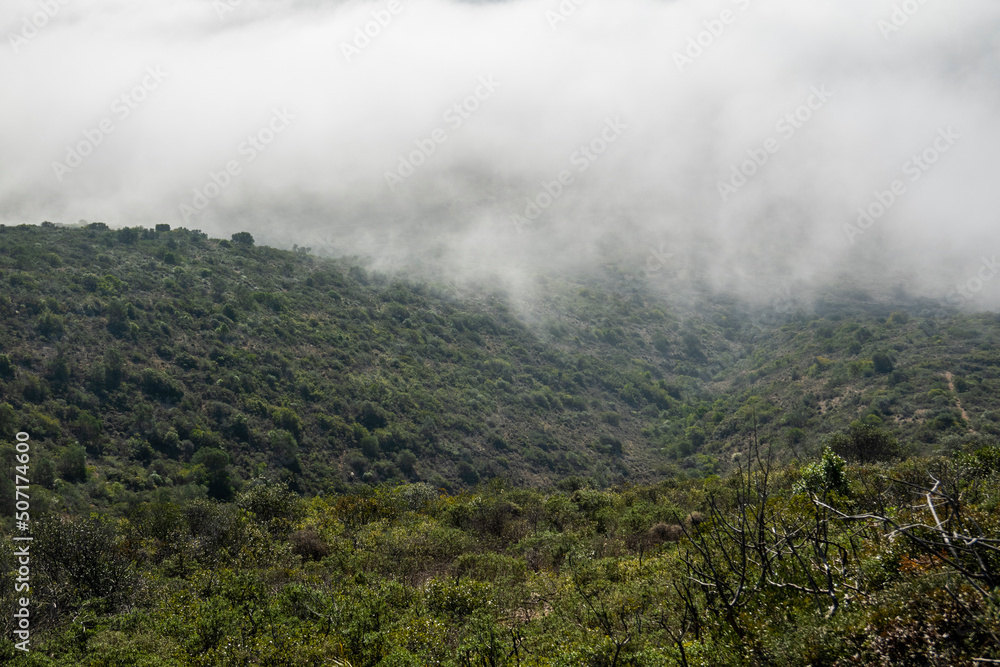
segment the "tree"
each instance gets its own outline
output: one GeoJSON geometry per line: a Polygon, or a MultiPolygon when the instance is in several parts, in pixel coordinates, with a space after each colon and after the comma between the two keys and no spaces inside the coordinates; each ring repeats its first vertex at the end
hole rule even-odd
{"type": "Polygon", "coordinates": [[[405,473],[409,475],[414,474],[414,466],[417,462],[417,458],[410,449],[405,449],[396,456],[396,466],[405,473]]]}
{"type": "Polygon", "coordinates": [[[71,519],[43,516],[34,526],[34,541],[32,545],[32,565],[38,568],[40,579],[38,596],[56,603],[55,608],[68,610],[90,599],[100,606],[113,608],[125,603],[136,594],[138,581],[132,561],[126,554],[110,521],[99,517],[71,519]]]}
{"type": "Polygon", "coordinates": [[[305,510],[301,498],[291,491],[285,483],[270,483],[255,486],[239,495],[235,501],[238,506],[254,515],[256,519],[267,526],[274,533],[286,533],[294,522],[302,518],[305,510]]]}
{"type": "Polygon", "coordinates": [[[0,403],[0,438],[6,440],[14,435],[18,422],[18,414],[9,403],[0,403]]]}
{"type": "Polygon", "coordinates": [[[231,239],[233,244],[248,246],[254,246],[255,240],[253,236],[248,232],[242,231],[232,235],[231,239]]]}
{"type": "Polygon", "coordinates": [[[124,227],[117,230],[117,238],[120,243],[128,245],[130,244],[134,244],[139,240],[141,228],[136,228],[124,227]]]}
{"type": "Polygon", "coordinates": [[[230,457],[226,452],[216,448],[205,448],[197,452],[192,459],[192,464],[204,466],[205,474],[205,479],[208,489],[208,494],[213,498],[221,500],[228,500],[232,498],[234,491],[231,476],[229,471],[230,457]]]}
{"type": "Polygon", "coordinates": [[[105,357],[103,368],[103,375],[104,387],[109,390],[117,389],[126,376],[125,361],[124,357],[120,351],[116,349],[110,349],[105,357]]]}
{"type": "Polygon", "coordinates": [[[848,493],[848,483],[846,475],[846,461],[835,454],[828,445],[824,450],[820,461],[804,468],[802,472],[802,479],[796,486],[797,490],[825,496],[828,492],[832,491],[845,497],[848,493]]]}
{"type": "Polygon", "coordinates": [[[115,336],[119,338],[125,335],[129,328],[127,308],[120,300],[116,299],[110,302],[107,310],[108,330],[115,336]]]}
{"type": "Polygon", "coordinates": [[[836,434],[830,439],[829,446],[836,454],[852,461],[863,463],[888,460],[897,457],[902,453],[897,439],[889,432],[876,426],[855,421],[851,423],[848,434],[836,434]]]}
{"type": "Polygon", "coordinates": [[[873,355],[872,359],[875,371],[880,374],[888,374],[892,372],[894,368],[893,362],[890,356],[883,352],[879,352],[873,355]]]}
{"type": "Polygon", "coordinates": [[[57,469],[59,476],[64,480],[72,483],[85,481],[87,477],[86,462],[86,452],[84,448],[78,444],[69,447],[60,457],[57,469]]]}
{"type": "Polygon", "coordinates": [[[15,377],[16,373],[16,368],[9,358],[7,354],[0,354],[0,378],[5,379],[11,379],[15,377]]]}
{"type": "Polygon", "coordinates": [[[50,340],[57,339],[62,336],[65,330],[63,320],[59,317],[47,311],[39,320],[36,329],[40,335],[50,340]]]}

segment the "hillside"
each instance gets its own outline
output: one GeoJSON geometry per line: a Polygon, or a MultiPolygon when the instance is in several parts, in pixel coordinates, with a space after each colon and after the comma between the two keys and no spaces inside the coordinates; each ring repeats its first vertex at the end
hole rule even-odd
{"type": "Polygon", "coordinates": [[[301,491],[337,488],[347,483],[422,480],[450,489],[502,474],[520,483],[544,483],[558,476],[581,474],[603,484],[648,469],[655,452],[641,432],[645,415],[684,414],[698,387],[676,387],[652,376],[639,364],[597,357],[583,349],[564,351],[544,342],[513,315],[503,298],[487,294],[474,301],[460,299],[450,287],[418,284],[365,271],[357,265],[253,246],[251,241],[214,241],[192,231],[109,230],[93,225],[87,229],[21,227],[1,230],[0,257],[5,285],[0,397],[5,435],[16,425],[52,441],[54,458],[64,459],[78,441],[102,476],[133,491],[160,484],[181,486],[199,481],[184,465],[205,451],[221,451],[231,460],[234,480],[279,476],[301,491]]]}
{"type": "Polygon", "coordinates": [[[5,536],[30,531],[31,653],[15,646],[18,562],[9,548],[0,554],[1,660],[22,665],[323,665],[381,667],[747,665],[974,665],[973,658],[999,658],[996,593],[1000,570],[997,316],[951,312],[921,300],[877,298],[844,285],[819,296],[809,308],[755,309],[733,298],[677,284],[664,294],[624,279],[612,266],[590,276],[536,276],[530,294],[393,276],[366,269],[361,259],[330,259],[258,246],[246,232],[221,241],[187,229],[45,225],[0,228],[0,488],[5,536]],[[15,524],[15,474],[30,476],[30,522],[15,524]],[[30,464],[18,465],[14,434],[30,433],[30,464]]]}
{"type": "Polygon", "coordinates": [[[537,298],[514,304],[502,292],[412,281],[365,270],[359,263],[255,246],[247,233],[225,242],[185,229],[108,229],[97,222],[85,228],[19,226],[0,229],[0,313],[0,431],[9,438],[16,426],[52,443],[43,465],[65,480],[79,482],[88,476],[63,474],[82,446],[98,487],[89,494],[115,501],[122,494],[164,486],[196,494],[200,485],[222,499],[253,478],[280,479],[304,493],[345,488],[352,483],[423,481],[451,490],[496,477],[536,487],[574,476],[595,485],[722,472],[733,452],[744,448],[755,419],[762,439],[780,445],[788,456],[812,456],[827,437],[857,419],[889,429],[916,453],[956,445],[971,433],[997,434],[998,320],[992,315],[920,316],[919,304],[874,303],[863,295],[820,302],[816,313],[758,313],[728,297],[705,295],[696,308],[680,306],[611,277],[574,281],[539,276],[537,298]]]}

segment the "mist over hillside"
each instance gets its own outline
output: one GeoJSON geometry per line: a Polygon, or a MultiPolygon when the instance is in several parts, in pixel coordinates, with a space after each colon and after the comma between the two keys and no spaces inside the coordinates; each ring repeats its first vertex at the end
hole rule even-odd
{"type": "Polygon", "coordinates": [[[193,1],[158,4],[89,0],[41,5],[23,0],[6,5],[0,18],[6,40],[0,70],[9,92],[0,111],[0,215],[5,223],[99,220],[114,226],[174,224],[222,236],[247,228],[265,243],[309,245],[317,252],[369,255],[383,269],[430,265],[449,277],[497,277],[519,291],[528,275],[614,269],[669,292],[676,281],[744,294],[764,303],[788,297],[808,302],[814,290],[844,279],[982,310],[996,306],[995,148],[1000,138],[997,86],[1000,6],[984,0],[959,3],[751,0],[700,3],[639,0],[582,3],[532,0],[480,3],[439,0],[364,2],[193,1]]]}

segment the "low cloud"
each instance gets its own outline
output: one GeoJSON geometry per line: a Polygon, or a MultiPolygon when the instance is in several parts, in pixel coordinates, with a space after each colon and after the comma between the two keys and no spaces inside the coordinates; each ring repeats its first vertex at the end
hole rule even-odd
{"type": "MultiPolygon", "coordinates": [[[[3,8],[0,76],[6,85],[0,116],[0,222],[103,220],[113,225],[179,224],[221,236],[248,229],[262,241],[371,255],[385,267],[431,262],[452,275],[595,269],[612,264],[647,281],[678,274],[749,294],[783,293],[850,273],[904,286],[912,293],[943,298],[968,282],[1000,248],[995,200],[1000,140],[1000,5],[988,0],[958,3],[843,0],[750,0],[706,2],[647,0],[375,1],[183,0],[166,4],[124,0],[17,0],[3,8]],[[610,117],[627,126],[583,172],[573,171],[571,157],[600,137],[610,117]],[[248,141],[261,139],[276,110],[294,117],[251,162],[239,151],[248,141]],[[961,137],[914,178],[906,169],[937,141],[941,130],[961,137]],[[898,180],[906,187],[871,225],[858,220],[898,180]],[[222,172],[227,184],[200,210],[196,199],[222,172]],[[574,176],[543,208],[538,199],[567,170],[574,176]],[[391,188],[402,159],[410,165],[405,179],[391,188]],[[528,225],[517,223],[533,205],[540,209],[528,225]],[[657,248],[657,271],[648,271],[650,248],[657,248]],[[497,83],[487,95],[481,81],[497,83]]],[[[997,306],[998,286],[987,280],[963,297],[965,307],[997,306]]]]}

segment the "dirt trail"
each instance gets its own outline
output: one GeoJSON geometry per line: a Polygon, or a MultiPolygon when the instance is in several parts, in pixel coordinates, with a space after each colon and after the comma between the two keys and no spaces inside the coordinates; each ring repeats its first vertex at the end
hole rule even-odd
{"type": "Polygon", "coordinates": [[[948,381],[950,390],[956,397],[956,402],[959,409],[964,420],[971,425],[971,420],[968,414],[962,405],[960,398],[958,398],[958,394],[955,389],[953,378],[953,374],[948,370],[945,374],[948,381]]]}

